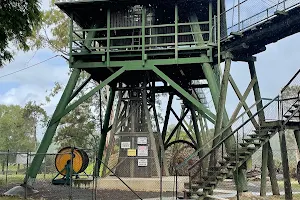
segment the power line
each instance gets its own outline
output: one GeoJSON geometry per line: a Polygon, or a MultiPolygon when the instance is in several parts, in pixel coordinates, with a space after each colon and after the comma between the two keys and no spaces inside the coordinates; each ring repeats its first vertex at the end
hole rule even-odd
{"type": "Polygon", "coordinates": [[[32,65],[21,69],[7,74],[0,76],[0,78],[1,78],[12,75],[14,74],[25,70],[36,66],[48,61],[61,55],[56,55],[54,56],[53,56],[47,59],[32,65]]]}

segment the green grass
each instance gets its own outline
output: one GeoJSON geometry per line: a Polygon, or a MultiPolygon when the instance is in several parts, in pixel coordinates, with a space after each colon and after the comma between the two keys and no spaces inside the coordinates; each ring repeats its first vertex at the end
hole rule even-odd
{"type": "MultiPolygon", "coordinates": [[[[7,178],[7,184],[22,183],[24,179],[25,175],[23,174],[17,174],[12,175],[8,175],[7,178]]],[[[49,181],[54,178],[56,174],[45,174],[45,177],[44,174],[38,174],[37,176],[37,180],[49,180],[49,181]]],[[[4,175],[0,175],[0,186],[6,184],[6,176],[4,175]]]]}
{"type": "MultiPolygon", "coordinates": [[[[300,183],[299,185],[298,181],[294,180],[291,180],[291,186],[294,192],[295,191],[300,191],[300,183]]],[[[278,181],[278,183],[279,187],[283,189],[284,187],[284,182],[282,181],[278,181]]]]}

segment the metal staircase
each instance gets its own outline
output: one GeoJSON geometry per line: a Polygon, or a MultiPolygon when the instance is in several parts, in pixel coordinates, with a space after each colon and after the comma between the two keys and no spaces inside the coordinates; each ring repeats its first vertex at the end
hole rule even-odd
{"type": "MultiPolygon", "coordinates": [[[[300,90],[296,96],[284,99],[282,97],[278,96],[271,100],[243,123],[240,123],[240,125],[228,135],[224,137],[223,132],[233,127],[229,126],[225,128],[217,135],[211,141],[219,137],[223,137],[223,138],[195,163],[188,168],[190,174],[188,183],[185,183],[185,198],[192,198],[194,197],[199,198],[214,194],[213,191],[219,183],[229,177],[235,176],[238,168],[243,167],[244,163],[259,149],[273,137],[278,132],[285,129],[299,129],[300,125],[300,90]],[[271,107],[276,108],[276,119],[262,122],[259,127],[249,126],[253,128],[247,132],[241,133],[242,130],[249,125],[252,125],[252,120],[257,118],[260,112],[264,112],[271,107]],[[226,151],[224,145],[227,139],[233,136],[237,142],[236,141],[236,146],[226,151]],[[214,160],[209,168],[203,169],[203,162],[209,158],[214,160]],[[215,155],[213,158],[211,154],[215,155]]],[[[210,145],[205,145],[196,151],[177,167],[177,169],[187,165],[188,161],[210,145]]],[[[247,110],[245,113],[241,114],[236,120],[246,115],[247,110]]],[[[259,102],[257,102],[248,109],[254,108],[259,102]]],[[[296,75],[300,75],[299,71],[296,75]]]]}

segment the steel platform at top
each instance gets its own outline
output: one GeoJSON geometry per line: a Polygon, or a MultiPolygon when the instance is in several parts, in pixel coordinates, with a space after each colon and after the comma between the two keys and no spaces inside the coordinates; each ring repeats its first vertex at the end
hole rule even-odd
{"type": "MultiPolygon", "coordinates": [[[[188,15],[192,10],[200,15],[203,13],[208,13],[208,5],[209,1],[205,0],[157,0],[57,0],[55,4],[65,13],[69,16],[73,13],[74,15],[74,20],[77,24],[83,28],[90,28],[94,25],[93,22],[103,20],[105,17],[105,11],[109,8],[113,10],[122,10],[131,6],[140,5],[154,8],[156,11],[156,15],[161,14],[167,18],[175,13],[169,12],[170,8],[174,6],[175,2],[180,7],[183,12],[185,9],[188,15]]],[[[225,12],[225,0],[221,0],[222,4],[221,10],[225,12]]],[[[217,0],[212,0],[214,7],[215,12],[217,0]]]]}

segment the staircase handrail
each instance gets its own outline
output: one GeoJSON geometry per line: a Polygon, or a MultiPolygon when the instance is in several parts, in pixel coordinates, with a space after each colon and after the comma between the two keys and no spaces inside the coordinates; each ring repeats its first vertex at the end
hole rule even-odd
{"type": "MultiPolygon", "coordinates": [[[[257,116],[259,112],[260,112],[270,105],[270,104],[279,99],[279,95],[278,95],[260,109],[248,119],[237,128],[228,135],[225,137],[213,147],[212,146],[211,150],[204,155],[187,170],[189,170],[196,166],[199,163],[204,159],[217,148],[224,142],[234,134],[240,129],[247,123],[251,120],[256,116],[257,116]]],[[[190,155],[189,157],[175,167],[175,170],[177,170],[181,168],[186,165],[186,163],[194,157],[197,156],[198,153],[204,150],[205,147],[206,149],[208,144],[209,144],[215,139],[219,137],[227,130],[232,126],[232,123],[229,123],[229,125],[221,131],[218,135],[213,138],[203,146],[190,155]]],[[[246,111],[239,116],[235,121],[241,117],[246,113],[254,106],[260,102],[262,100],[259,100],[254,104],[246,111]]]]}
{"type": "MultiPolygon", "coordinates": [[[[180,169],[181,168],[187,164],[187,162],[193,158],[198,155],[198,153],[204,150],[211,142],[217,138],[218,138],[226,131],[230,128],[231,128],[232,124],[235,122],[248,112],[255,106],[262,101],[261,98],[260,100],[256,102],[251,106],[246,111],[241,114],[234,120],[230,121],[228,125],[217,135],[212,138],[207,142],[202,147],[198,149],[187,158],[181,163],[176,166],[175,169],[176,170],[180,169]]],[[[254,118],[260,111],[264,109],[277,99],[279,98],[279,95],[278,95],[267,104],[261,109],[260,109],[246,121],[241,125],[243,125],[249,121],[250,120],[254,118]]],[[[228,138],[233,134],[234,134],[237,129],[228,137],[228,138]]],[[[206,157],[207,155],[205,154],[204,156],[206,157]]]]}
{"type": "Polygon", "coordinates": [[[286,89],[292,82],[300,73],[300,69],[299,69],[290,80],[283,88],[283,90],[282,88],[280,93],[282,94],[284,91],[285,89],[286,91],[286,89]]]}
{"type": "Polygon", "coordinates": [[[213,147],[212,147],[210,151],[208,152],[203,156],[196,162],[190,167],[187,169],[190,170],[195,167],[195,166],[209,155],[217,148],[223,144],[221,143],[223,143],[237,132],[246,124],[252,119],[256,116],[263,110],[269,106],[270,104],[279,99],[279,95],[277,95],[277,96],[260,109],[248,119],[238,127],[230,134],[225,137],[220,141],[213,147]]]}

